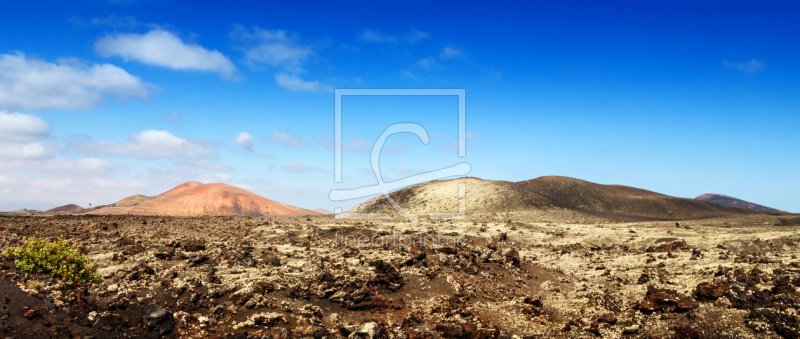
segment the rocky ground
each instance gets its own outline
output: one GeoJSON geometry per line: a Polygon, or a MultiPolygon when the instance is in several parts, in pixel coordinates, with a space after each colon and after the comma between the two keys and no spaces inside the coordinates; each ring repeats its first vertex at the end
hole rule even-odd
{"type": "Polygon", "coordinates": [[[88,287],[67,286],[48,276],[20,273],[11,260],[0,261],[0,338],[230,337],[241,338],[593,338],[800,338],[800,259],[800,227],[792,215],[755,215],[679,221],[620,222],[565,211],[468,215],[468,220],[438,221],[422,220],[419,226],[397,220],[385,221],[337,220],[330,216],[302,217],[222,217],[56,216],[38,217],[0,216],[0,250],[21,243],[29,236],[52,238],[61,236],[74,243],[98,264],[105,282],[88,287]]]}

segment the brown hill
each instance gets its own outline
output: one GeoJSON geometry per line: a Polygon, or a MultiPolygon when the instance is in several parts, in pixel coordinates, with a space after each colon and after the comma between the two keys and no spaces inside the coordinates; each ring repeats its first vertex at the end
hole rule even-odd
{"type": "Polygon", "coordinates": [[[204,184],[194,181],[190,181],[179,185],[172,189],[160,195],[162,197],[164,197],[178,194],[199,186],[201,186],[204,184]]]}
{"type": "Polygon", "coordinates": [[[284,204],[265,198],[240,188],[221,183],[203,184],[195,182],[186,182],[160,195],[153,197],[137,195],[126,198],[114,204],[98,208],[86,213],[91,214],[113,214],[164,215],[189,216],[206,215],[297,215],[320,214],[313,211],[284,204]]]}
{"type": "MultiPolygon", "coordinates": [[[[484,180],[470,177],[448,180],[434,181],[408,187],[391,193],[390,196],[400,205],[419,215],[431,212],[439,212],[450,213],[458,211],[458,183],[466,183],[466,213],[521,211],[528,210],[545,210],[561,208],[601,216],[621,216],[634,219],[668,220],[701,218],[724,215],[758,213],[748,209],[723,206],[714,203],[692,199],[674,197],[632,187],[616,185],[603,185],[568,177],[548,176],[527,181],[515,182],[484,180]]],[[[374,198],[355,207],[350,212],[374,213],[381,212],[397,215],[387,199],[382,196],[374,198]]]]}
{"type": "Polygon", "coordinates": [[[312,210],[322,215],[328,215],[333,214],[333,213],[325,209],[324,209],[321,208],[312,210]]]}
{"type": "Polygon", "coordinates": [[[694,199],[699,200],[713,202],[721,205],[735,207],[741,207],[750,209],[762,212],[771,213],[779,213],[783,211],[750,202],[736,198],[720,194],[706,193],[694,199]]]}
{"type": "Polygon", "coordinates": [[[47,210],[47,212],[77,212],[83,210],[83,208],[77,205],[73,204],[69,204],[67,205],[66,205],[47,210]]]}
{"type": "Polygon", "coordinates": [[[150,197],[142,195],[134,195],[123,199],[115,203],[114,206],[119,207],[121,207],[137,205],[140,203],[150,200],[153,197],[150,197]]]}

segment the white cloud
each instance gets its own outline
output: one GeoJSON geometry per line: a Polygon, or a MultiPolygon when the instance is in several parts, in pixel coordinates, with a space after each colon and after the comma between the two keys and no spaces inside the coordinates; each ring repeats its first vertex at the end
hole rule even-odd
{"type": "Polygon", "coordinates": [[[465,136],[467,140],[480,140],[484,139],[484,136],[482,135],[473,134],[468,132],[465,136]]]}
{"type": "Polygon", "coordinates": [[[426,68],[430,68],[437,65],[436,60],[435,58],[431,57],[428,57],[421,59],[416,63],[420,66],[426,68]]]}
{"type": "Polygon", "coordinates": [[[196,171],[189,169],[179,169],[167,170],[150,168],[147,170],[139,173],[134,177],[138,179],[149,180],[161,181],[176,182],[183,182],[188,181],[189,178],[194,178],[196,175],[196,171]]]}
{"type": "Polygon", "coordinates": [[[308,145],[305,141],[297,137],[276,131],[271,137],[264,139],[271,143],[277,142],[283,144],[288,147],[295,148],[302,148],[308,145]]]}
{"type": "Polygon", "coordinates": [[[47,161],[29,160],[25,161],[19,175],[8,174],[4,173],[0,174],[0,186],[5,194],[0,194],[0,210],[12,210],[25,208],[32,209],[47,209],[71,203],[75,203],[85,207],[90,203],[99,204],[106,204],[111,203],[127,195],[139,193],[147,186],[146,182],[136,179],[118,179],[110,177],[122,166],[97,159],[52,159],[47,161]],[[32,177],[27,176],[33,171],[41,172],[47,175],[32,177]]]}
{"type": "Polygon", "coordinates": [[[36,165],[33,170],[54,174],[60,177],[69,176],[85,177],[110,176],[116,173],[126,167],[124,165],[111,163],[107,161],[95,158],[85,158],[76,160],[63,158],[55,158],[36,165]]]}
{"type": "Polygon", "coordinates": [[[401,70],[401,73],[404,78],[412,79],[413,80],[417,80],[417,76],[411,72],[407,70],[401,70]]]}
{"type": "Polygon", "coordinates": [[[272,186],[273,182],[272,184],[269,180],[257,179],[255,180],[248,178],[241,180],[237,184],[233,185],[249,191],[254,192],[281,193],[302,193],[307,191],[296,187],[288,186],[272,186]]]}
{"type": "Polygon", "coordinates": [[[203,173],[198,175],[196,181],[203,183],[228,183],[232,181],[233,177],[229,175],[225,174],[215,173],[203,173]]]}
{"type": "Polygon", "coordinates": [[[244,131],[240,133],[234,138],[234,143],[243,149],[252,152],[253,150],[252,148],[254,144],[254,140],[252,135],[244,131]]]}
{"type": "Polygon", "coordinates": [[[139,158],[175,158],[179,157],[198,158],[216,156],[217,152],[196,140],[188,140],[177,137],[166,131],[146,130],[140,133],[133,133],[129,142],[123,143],[108,141],[93,142],[76,140],[72,142],[72,146],[85,152],[92,154],[99,154],[129,156],[133,156],[139,158]]]}
{"type": "Polygon", "coordinates": [[[296,187],[289,186],[285,187],[268,186],[264,186],[264,187],[253,188],[253,190],[257,190],[262,192],[277,193],[303,193],[307,191],[296,187]]]}
{"type": "MultiPolygon", "coordinates": [[[[369,43],[371,42],[378,43],[397,44],[400,39],[396,36],[388,34],[368,28],[361,31],[360,30],[359,41],[363,43],[369,43]]],[[[426,39],[430,37],[430,33],[411,28],[413,29],[404,35],[404,41],[410,45],[412,45],[418,42],[426,39]]]]}
{"type": "Polygon", "coordinates": [[[392,43],[393,44],[397,43],[397,37],[390,35],[385,34],[378,31],[372,30],[368,28],[361,31],[359,39],[362,42],[392,43]]]}
{"type": "Polygon", "coordinates": [[[297,75],[284,73],[283,72],[276,75],[275,79],[279,86],[283,87],[291,91],[297,92],[300,91],[311,91],[313,92],[322,90],[331,91],[334,89],[327,84],[321,83],[318,81],[307,81],[300,79],[297,75]]]}
{"type": "Polygon", "coordinates": [[[405,36],[407,42],[412,45],[422,40],[426,39],[430,37],[430,33],[425,32],[417,30],[412,28],[412,29],[408,34],[407,32],[405,36]]]}
{"type": "Polygon", "coordinates": [[[311,47],[302,45],[299,41],[299,35],[290,33],[284,30],[268,30],[257,27],[254,27],[252,32],[237,24],[231,34],[231,36],[255,43],[255,45],[249,48],[245,54],[245,59],[252,64],[265,64],[271,66],[281,67],[286,70],[294,72],[302,71],[302,63],[315,54],[311,47]]]}
{"type": "MultiPolygon", "coordinates": [[[[455,152],[459,150],[458,145],[459,147],[459,143],[458,141],[454,141],[449,143],[441,145],[439,148],[441,151],[448,152],[455,152]]],[[[479,145],[475,145],[475,143],[465,143],[466,149],[469,150],[475,149],[479,149],[483,148],[483,147],[479,145]]]]}
{"type": "Polygon", "coordinates": [[[146,98],[149,92],[145,83],[119,67],[109,64],[95,64],[88,66],[81,62],[73,59],[60,59],[57,64],[29,58],[18,52],[14,54],[0,54],[0,108],[45,109],[86,109],[94,106],[107,95],[115,95],[123,99],[130,97],[146,98]]]}
{"type": "Polygon", "coordinates": [[[440,60],[441,59],[446,59],[458,57],[462,55],[463,55],[463,51],[460,49],[453,47],[451,47],[447,46],[449,47],[445,47],[439,55],[440,60]]]}
{"type": "Polygon", "coordinates": [[[245,59],[251,66],[266,65],[280,70],[275,76],[276,83],[280,86],[294,92],[306,91],[313,92],[322,90],[327,91],[332,91],[333,87],[319,81],[308,81],[300,78],[299,74],[304,73],[303,64],[316,54],[312,46],[301,42],[299,34],[288,32],[284,30],[267,30],[255,26],[252,31],[240,25],[235,25],[233,30],[230,34],[231,37],[239,39],[249,45],[245,50],[245,59]]]}
{"type": "Polygon", "coordinates": [[[227,174],[210,172],[208,173],[197,173],[197,171],[190,169],[178,169],[166,170],[154,168],[151,168],[136,175],[136,179],[148,180],[160,182],[176,182],[197,181],[203,183],[229,183],[233,181],[233,177],[227,174]]]}
{"type": "MultiPolygon", "coordinates": [[[[136,179],[119,179],[111,178],[93,177],[86,180],[87,184],[97,189],[106,189],[117,192],[134,192],[146,187],[146,183],[136,179]]],[[[89,198],[95,198],[93,195],[89,198]]]]}
{"type": "Polygon", "coordinates": [[[444,151],[445,152],[455,152],[459,150],[459,143],[458,141],[454,141],[440,146],[440,150],[444,151]]]}
{"type": "Polygon", "coordinates": [[[38,117],[31,115],[4,111],[0,111],[0,141],[23,142],[27,142],[39,140],[45,138],[50,134],[51,130],[50,126],[38,117]]]}
{"type": "Polygon", "coordinates": [[[0,185],[6,186],[15,184],[19,181],[15,176],[11,175],[5,175],[0,173],[0,185]]]}
{"type": "Polygon", "coordinates": [[[177,36],[161,29],[154,29],[145,34],[114,34],[102,38],[95,43],[95,49],[97,53],[104,57],[120,56],[125,60],[135,60],[146,64],[170,68],[176,70],[191,70],[216,72],[227,78],[233,78],[236,68],[230,60],[217,50],[209,50],[198,45],[185,43],[177,36]]]}
{"type": "Polygon", "coordinates": [[[329,138],[321,137],[317,137],[317,142],[325,148],[327,148],[331,149],[335,146],[333,141],[329,138]]]}
{"type": "Polygon", "coordinates": [[[402,166],[398,166],[394,168],[391,170],[399,174],[407,174],[411,172],[410,170],[402,166]]]}
{"type": "MultiPolygon", "coordinates": [[[[342,143],[342,150],[351,150],[366,151],[369,145],[363,140],[359,138],[351,138],[349,143],[342,143]]],[[[317,142],[326,148],[334,148],[335,146],[334,142],[330,139],[322,137],[318,137],[317,142]]]]}
{"type": "Polygon", "coordinates": [[[301,163],[297,162],[290,162],[285,165],[281,166],[281,169],[287,172],[292,173],[301,173],[305,172],[308,168],[307,166],[301,163]]]}
{"type": "Polygon", "coordinates": [[[44,159],[51,158],[59,148],[57,144],[42,141],[51,133],[51,127],[37,116],[4,111],[0,111],[0,158],[5,158],[4,161],[8,167],[8,159],[29,160],[44,159]]]}
{"type": "Polygon", "coordinates": [[[0,185],[4,194],[0,194],[0,209],[38,208],[47,209],[68,203],[78,203],[83,201],[84,207],[89,201],[110,203],[118,199],[122,191],[142,188],[144,183],[135,179],[116,179],[111,177],[128,167],[95,158],[72,159],[54,157],[59,149],[58,144],[43,141],[50,134],[50,126],[37,117],[29,115],[3,112],[0,116],[0,176],[0,185]]]}
{"type": "Polygon", "coordinates": [[[401,142],[396,142],[386,149],[389,153],[395,154],[398,153],[403,152],[407,149],[406,145],[401,142]]]}
{"type": "Polygon", "coordinates": [[[107,25],[112,27],[116,29],[121,28],[129,29],[134,28],[140,24],[136,18],[132,16],[126,15],[119,15],[111,14],[101,18],[96,17],[89,20],[89,23],[93,25],[107,25]]]}
{"type": "Polygon", "coordinates": [[[19,172],[26,175],[33,173],[37,173],[49,175],[57,177],[75,177],[82,178],[96,176],[111,176],[127,168],[125,165],[112,163],[96,158],[73,159],[52,157],[52,153],[43,158],[8,158],[0,162],[0,172],[10,173],[19,172]]]}
{"type": "Polygon", "coordinates": [[[744,62],[730,62],[726,60],[723,60],[723,65],[728,68],[736,69],[748,73],[755,73],[763,69],[767,66],[762,62],[761,62],[756,59],[751,59],[750,61],[744,62]]]}
{"type": "MultiPolygon", "coordinates": [[[[454,152],[458,151],[459,147],[459,141],[455,141],[439,146],[440,150],[447,152],[454,152]]],[[[486,138],[482,135],[474,134],[470,133],[466,133],[465,137],[467,141],[468,140],[482,140],[486,138]]],[[[482,148],[479,146],[475,146],[475,143],[465,143],[466,149],[482,148]]]]}
{"type": "Polygon", "coordinates": [[[368,144],[364,140],[357,138],[351,138],[350,143],[343,143],[341,147],[345,150],[351,150],[366,151],[368,144]]]}
{"type": "Polygon", "coordinates": [[[53,189],[61,189],[65,188],[74,184],[74,179],[70,178],[37,178],[35,179],[30,179],[27,181],[29,186],[34,188],[53,189]]]}
{"type": "Polygon", "coordinates": [[[197,159],[193,160],[187,159],[183,159],[175,162],[176,165],[188,167],[199,168],[216,171],[234,171],[234,168],[230,166],[205,160],[199,160],[197,159]]]}
{"type": "Polygon", "coordinates": [[[428,136],[432,139],[443,139],[444,137],[444,135],[440,133],[433,133],[428,136]]]}
{"type": "Polygon", "coordinates": [[[173,122],[177,121],[181,119],[181,114],[177,111],[175,111],[169,114],[164,114],[159,116],[159,119],[169,122],[173,122]]]}
{"type": "Polygon", "coordinates": [[[53,156],[58,149],[57,145],[50,143],[38,142],[24,143],[0,142],[0,158],[4,157],[20,159],[45,159],[53,156]]]}

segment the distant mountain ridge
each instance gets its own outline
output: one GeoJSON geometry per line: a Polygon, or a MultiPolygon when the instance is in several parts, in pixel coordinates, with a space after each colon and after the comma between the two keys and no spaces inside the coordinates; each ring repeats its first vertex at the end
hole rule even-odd
{"type": "Polygon", "coordinates": [[[182,184],[160,195],[152,197],[141,195],[130,196],[111,205],[103,206],[86,211],[86,214],[117,215],[125,214],[144,215],[163,215],[190,216],[207,215],[211,216],[230,215],[261,215],[266,216],[289,215],[316,215],[318,212],[285,204],[265,198],[240,188],[220,183],[203,184],[198,182],[191,181],[182,184]]]}
{"type": "MultiPolygon", "coordinates": [[[[531,180],[518,182],[486,180],[470,177],[447,180],[432,181],[404,188],[389,194],[395,201],[415,214],[420,215],[430,212],[457,212],[458,200],[458,183],[466,183],[466,213],[486,212],[490,213],[529,210],[567,209],[602,216],[611,216],[647,220],[669,220],[702,218],[735,214],[750,214],[759,212],[745,208],[731,207],[700,200],[674,197],[628,186],[598,184],[578,179],[558,176],[546,176],[531,180]]],[[[385,196],[379,196],[354,207],[350,212],[397,214],[385,196]]]]}
{"type": "Polygon", "coordinates": [[[695,198],[696,200],[707,201],[715,203],[726,206],[746,208],[762,212],[769,213],[779,213],[784,211],[768,207],[725,195],[712,193],[707,193],[702,195],[695,198]]]}
{"type": "Polygon", "coordinates": [[[81,211],[84,209],[78,205],[72,204],[62,206],[58,207],[47,210],[47,212],[76,212],[81,211]]]}

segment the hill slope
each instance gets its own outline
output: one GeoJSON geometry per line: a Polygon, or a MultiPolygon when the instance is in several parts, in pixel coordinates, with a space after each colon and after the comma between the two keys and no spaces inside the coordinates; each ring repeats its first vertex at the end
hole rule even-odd
{"type": "Polygon", "coordinates": [[[313,211],[280,203],[260,196],[240,188],[221,183],[203,184],[195,182],[186,182],[160,195],[153,197],[137,195],[126,198],[114,204],[106,206],[87,212],[87,214],[123,214],[188,216],[205,215],[296,215],[319,214],[313,211]]]}
{"type": "MultiPolygon", "coordinates": [[[[391,193],[391,197],[400,205],[419,215],[430,212],[457,212],[457,201],[458,183],[466,183],[466,205],[467,213],[485,212],[506,212],[538,209],[543,210],[562,208],[596,215],[623,216],[644,219],[662,219],[666,220],[700,218],[732,214],[748,214],[757,212],[743,208],[729,207],[709,202],[692,199],[678,198],[632,187],[616,185],[603,185],[568,177],[548,176],[526,181],[515,182],[484,180],[476,178],[463,178],[430,182],[408,187],[391,193]]],[[[370,213],[383,212],[397,215],[386,198],[381,196],[374,198],[355,207],[349,212],[363,212],[370,213]]]]}
{"type": "Polygon", "coordinates": [[[750,202],[736,198],[724,195],[711,193],[706,193],[694,199],[699,200],[713,202],[721,205],[735,207],[739,207],[746,208],[762,212],[771,213],[778,213],[783,211],[750,202]]]}
{"type": "Polygon", "coordinates": [[[69,204],[67,205],[66,205],[47,210],[47,212],[77,212],[83,210],[83,208],[77,205],[73,204],[69,204]]]}

